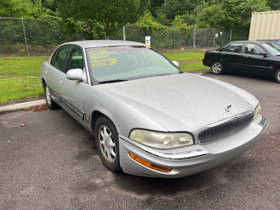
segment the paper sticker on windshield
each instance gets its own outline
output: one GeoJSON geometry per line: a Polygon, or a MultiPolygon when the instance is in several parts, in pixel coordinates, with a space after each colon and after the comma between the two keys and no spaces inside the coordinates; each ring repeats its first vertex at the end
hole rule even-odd
{"type": "Polygon", "coordinates": [[[90,59],[93,67],[96,68],[103,66],[112,66],[116,64],[117,62],[117,58],[111,58],[107,50],[94,50],[90,51],[90,59]]]}

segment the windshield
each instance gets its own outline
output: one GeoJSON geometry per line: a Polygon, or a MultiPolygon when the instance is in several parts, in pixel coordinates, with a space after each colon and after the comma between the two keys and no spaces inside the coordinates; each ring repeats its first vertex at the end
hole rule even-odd
{"type": "Polygon", "coordinates": [[[271,54],[276,56],[279,55],[280,55],[280,48],[276,45],[272,43],[264,43],[263,45],[271,54]]]}
{"type": "Polygon", "coordinates": [[[109,47],[107,48],[92,48],[87,50],[87,54],[89,62],[90,70],[95,80],[100,83],[109,82],[120,81],[153,76],[157,76],[169,74],[175,74],[181,71],[171,62],[159,53],[147,48],[143,47],[109,47]]]}

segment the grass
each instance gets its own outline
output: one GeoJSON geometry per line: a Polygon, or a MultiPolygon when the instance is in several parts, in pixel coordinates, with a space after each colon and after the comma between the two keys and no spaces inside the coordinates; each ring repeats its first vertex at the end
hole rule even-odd
{"type": "Polygon", "coordinates": [[[40,66],[43,61],[48,60],[48,57],[35,57],[32,56],[28,57],[0,57],[0,103],[2,103],[10,100],[26,98],[33,97],[38,97],[43,95],[43,90],[39,78],[40,66]]]}
{"type": "MultiPolygon", "coordinates": [[[[45,56],[38,57],[30,56],[28,57],[0,57],[0,103],[6,102],[11,100],[27,98],[36,97],[43,95],[43,89],[39,78],[40,70],[40,66],[42,62],[48,60],[49,57],[45,56]]],[[[208,67],[203,66],[202,61],[204,55],[204,51],[198,51],[190,50],[186,51],[176,50],[172,50],[170,51],[162,51],[163,54],[171,60],[175,60],[179,62],[181,70],[185,72],[195,71],[199,70],[203,70],[208,67]]]]}
{"type": "Polygon", "coordinates": [[[177,51],[163,51],[162,53],[171,60],[174,61],[178,61],[180,64],[180,69],[185,72],[188,72],[201,70],[208,69],[202,64],[202,60],[204,56],[204,51],[192,50],[185,51],[181,51],[175,50],[177,51]]]}

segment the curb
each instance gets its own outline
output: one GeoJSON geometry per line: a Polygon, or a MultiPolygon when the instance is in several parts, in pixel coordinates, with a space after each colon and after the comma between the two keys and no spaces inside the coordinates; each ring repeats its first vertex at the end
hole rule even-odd
{"type": "Polygon", "coordinates": [[[27,102],[18,103],[9,105],[3,106],[0,107],[0,114],[7,113],[11,112],[18,111],[30,108],[31,107],[38,106],[46,104],[46,100],[44,99],[40,99],[42,100],[38,100],[27,102]]]}

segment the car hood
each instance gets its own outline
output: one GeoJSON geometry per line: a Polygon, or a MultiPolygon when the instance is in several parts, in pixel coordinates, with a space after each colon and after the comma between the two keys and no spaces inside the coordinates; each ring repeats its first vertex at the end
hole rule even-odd
{"type": "Polygon", "coordinates": [[[224,83],[193,74],[187,73],[181,74],[169,75],[147,78],[115,83],[98,85],[98,89],[105,92],[109,96],[114,98],[121,103],[134,109],[135,113],[139,113],[139,117],[143,115],[157,123],[169,131],[177,131],[181,130],[194,131],[205,126],[224,119],[249,110],[254,110],[255,107],[244,97],[255,98],[251,95],[233,86],[226,87],[226,83],[224,83]]]}

